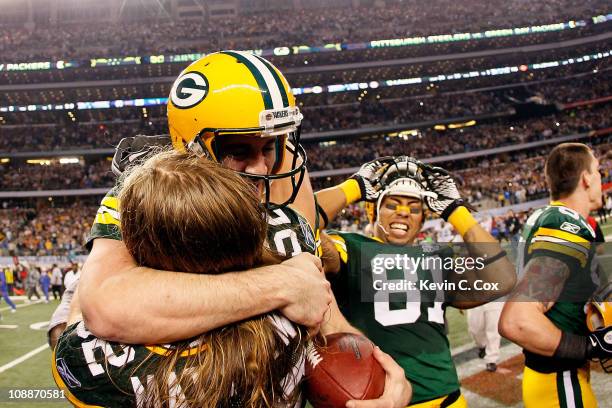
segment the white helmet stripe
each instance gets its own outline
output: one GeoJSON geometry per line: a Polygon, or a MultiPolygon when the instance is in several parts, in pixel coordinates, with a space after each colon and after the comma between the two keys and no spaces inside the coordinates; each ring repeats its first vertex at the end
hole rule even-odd
{"type": "Polygon", "coordinates": [[[273,109],[283,109],[283,101],[281,92],[275,79],[272,73],[268,67],[260,60],[252,54],[247,52],[237,51],[235,52],[239,54],[248,60],[259,72],[264,79],[270,93],[271,98],[273,103],[273,109]]]}

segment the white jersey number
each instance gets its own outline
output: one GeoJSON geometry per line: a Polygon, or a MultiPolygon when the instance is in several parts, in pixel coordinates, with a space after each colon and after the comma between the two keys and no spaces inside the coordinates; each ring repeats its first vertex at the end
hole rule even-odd
{"type": "MultiPolygon", "coordinates": [[[[387,279],[386,271],[380,274],[372,272],[374,281],[380,281],[382,288],[376,291],[374,298],[374,311],[375,319],[384,326],[415,323],[421,315],[421,295],[418,285],[419,278],[416,271],[413,266],[405,264],[403,270],[403,275],[402,279],[390,280],[387,279]],[[406,297],[405,308],[401,309],[391,310],[390,305],[390,293],[405,293],[406,297]],[[399,290],[389,289],[389,284],[393,284],[407,288],[410,285],[411,290],[405,289],[399,290]]],[[[442,307],[444,294],[442,290],[437,289],[433,307],[427,307],[427,321],[444,324],[444,312],[442,307]]],[[[390,255],[378,255],[371,260],[371,271],[376,270],[375,265],[384,265],[384,259],[380,262],[380,258],[394,258],[390,255]]],[[[438,269],[431,269],[432,278],[433,282],[442,282],[442,271],[438,269]]]]}

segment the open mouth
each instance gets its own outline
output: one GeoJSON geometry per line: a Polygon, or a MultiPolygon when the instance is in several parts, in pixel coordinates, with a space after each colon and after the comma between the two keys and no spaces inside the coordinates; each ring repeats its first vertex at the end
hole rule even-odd
{"type": "Polygon", "coordinates": [[[393,233],[395,235],[401,237],[407,235],[407,234],[409,230],[409,226],[406,224],[396,222],[390,224],[390,229],[393,233]]]}

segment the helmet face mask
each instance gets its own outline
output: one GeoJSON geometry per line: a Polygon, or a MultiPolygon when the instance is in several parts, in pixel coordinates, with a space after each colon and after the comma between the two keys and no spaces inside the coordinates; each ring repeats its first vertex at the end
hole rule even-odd
{"type": "Polygon", "coordinates": [[[423,202],[425,196],[433,194],[428,192],[424,186],[424,180],[421,174],[421,170],[415,162],[406,160],[404,156],[394,158],[394,161],[382,169],[379,176],[381,193],[378,198],[376,203],[366,203],[366,211],[370,224],[377,225],[381,207],[385,197],[393,195],[417,198],[423,202]]]}
{"type": "Polygon", "coordinates": [[[190,65],[179,75],[172,88],[168,103],[168,124],[174,147],[179,150],[188,149],[204,157],[223,163],[233,155],[231,150],[226,151],[226,140],[231,139],[239,146],[242,137],[246,151],[254,139],[274,138],[274,152],[258,153],[263,155],[267,166],[266,175],[237,170],[242,175],[258,182],[262,180],[265,187],[265,203],[268,208],[280,208],[294,201],[305,175],[307,158],[304,149],[299,145],[302,116],[284,76],[270,63],[262,58],[246,52],[222,51],[204,57],[190,65]],[[272,181],[285,178],[290,179],[293,192],[286,202],[271,204],[270,199],[270,189],[272,181]],[[291,151],[291,146],[295,146],[289,169],[286,162],[287,150],[291,151]]]}
{"type": "MultiPolygon", "coordinates": [[[[267,167],[271,169],[270,173],[259,174],[239,170],[233,165],[227,163],[236,159],[232,154],[227,152],[223,142],[216,143],[216,141],[222,140],[223,136],[217,138],[215,137],[207,139],[209,143],[204,142],[199,136],[195,138],[188,148],[200,155],[216,161],[233,169],[239,174],[257,183],[263,182],[264,190],[263,202],[268,209],[272,210],[281,208],[292,203],[295,199],[305,176],[306,168],[307,156],[305,151],[301,144],[297,144],[297,148],[292,148],[293,144],[287,143],[287,135],[269,136],[274,138],[274,143],[273,158],[267,167]],[[270,198],[272,181],[289,178],[292,186],[292,193],[288,199],[282,203],[271,203],[270,198]],[[280,172],[281,168],[286,160],[286,151],[292,152],[290,171],[280,172]]],[[[259,135],[249,135],[227,134],[225,140],[238,136],[251,139],[264,137],[259,135]]],[[[295,138],[291,137],[291,140],[300,140],[295,138]]],[[[236,158],[240,162],[240,157],[236,158]]]]}

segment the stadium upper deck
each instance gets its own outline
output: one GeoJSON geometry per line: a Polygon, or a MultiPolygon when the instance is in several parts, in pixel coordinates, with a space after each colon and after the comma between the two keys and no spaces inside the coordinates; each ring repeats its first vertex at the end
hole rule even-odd
{"type": "MultiPolygon", "coordinates": [[[[306,22],[286,36],[274,32],[274,17],[286,12],[287,2],[236,1],[236,17],[202,25],[201,20],[172,20],[172,9],[158,10],[156,22],[152,26],[150,8],[145,14],[127,10],[112,18],[101,17],[95,6],[84,14],[79,24],[74,23],[70,13],[61,13],[64,2],[55,2],[57,24],[42,23],[28,25],[28,29],[6,30],[0,43],[19,52],[30,52],[43,43],[47,57],[56,59],[41,65],[0,63],[0,124],[23,124],[61,122],[67,118],[72,122],[89,122],[145,119],[145,123],[163,119],[165,99],[172,81],[183,67],[201,54],[163,57],[131,57],[124,54],[114,58],[99,58],[85,61],[56,60],[58,56],[79,55],[77,45],[95,46],[97,50],[109,50],[102,45],[112,37],[117,45],[124,36],[131,36],[130,43],[146,44],[139,38],[158,39],[156,48],[140,47],[141,52],[161,52],[164,44],[192,42],[192,51],[205,49],[210,36],[202,31],[214,24],[222,34],[227,26],[240,28],[222,37],[228,41],[239,40],[242,47],[258,36],[272,35],[276,46],[286,44],[294,35],[301,40],[324,28],[342,41],[362,41],[369,36],[432,33],[436,30],[448,30],[448,35],[404,38],[400,41],[366,42],[354,47],[337,43],[325,48],[292,47],[255,51],[273,53],[272,59],[287,75],[304,110],[314,112],[312,130],[333,130],[320,112],[327,111],[334,116],[346,116],[342,108],[373,98],[382,104],[413,98],[423,107],[422,100],[446,93],[571,77],[601,71],[606,65],[609,56],[610,16],[587,17],[606,9],[606,2],[594,1],[578,5],[563,2],[553,5],[496,2],[486,8],[452,9],[453,20],[446,14],[433,21],[432,8],[416,8],[413,2],[402,1],[374,2],[336,2],[331,9],[321,10],[322,1],[309,2],[308,7],[292,10],[306,22]],[[60,50],[65,53],[55,55],[49,41],[56,43],[74,41],[60,50]],[[364,5],[348,16],[342,12],[349,3],[364,5]],[[475,31],[501,27],[505,24],[517,24],[514,30],[475,31]],[[256,13],[248,12],[267,6],[277,10],[256,13]],[[505,8],[516,7],[511,16],[498,12],[505,8]],[[151,31],[164,33],[173,31],[161,40],[151,31]],[[135,14],[148,16],[149,20],[143,21],[133,18],[135,14]],[[481,10],[483,14],[476,20],[470,13],[481,10]],[[96,33],[96,40],[84,41],[92,33],[96,33]],[[545,23],[562,22],[570,16],[579,16],[560,24],[545,23]],[[248,38],[239,37],[244,30],[249,33],[248,38]],[[516,46],[540,44],[534,48],[516,46]],[[60,111],[60,116],[47,111],[60,111]],[[471,32],[467,37],[461,30],[471,32]]],[[[482,112],[476,103],[476,109],[466,110],[466,114],[482,112]]],[[[409,108],[394,121],[404,121],[409,108]]],[[[497,110],[503,110],[504,103],[496,103],[497,110]]],[[[11,52],[0,55],[7,59],[11,52]]]]}
{"type": "MultiPolygon", "coordinates": [[[[101,18],[99,13],[113,13],[82,2],[69,14],[60,0],[48,9],[38,9],[26,28],[7,27],[0,29],[0,78],[0,151],[8,162],[0,165],[4,178],[2,189],[39,190],[49,186],[73,189],[109,186],[113,180],[105,166],[106,157],[120,138],[138,133],[165,133],[165,98],[177,73],[202,53],[222,48],[252,49],[271,58],[287,75],[305,115],[304,138],[312,158],[311,169],[320,170],[354,166],[377,152],[388,152],[408,139],[388,136],[418,134],[420,146],[412,154],[428,157],[539,140],[542,131],[510,132],[505,127],[518,105],[533,97],[550,110],[571,102],[610,97],[610,41],[612,21],[604,1],[539,3],[518,1],[468,2],[469,8],[449,7],[449,0],[434,0],[435,7],[416,7],[416,1],[336,1],[337,7],[322,9],[323,2],[246,1],[226,2],[236,7],[235,17],[225,19],[193,20],[174,17],[171,8],[139,21],[134,10],[113,11],[118,15],[101,18]],[[72,163],[78,177],[58,178],[60,163],[36,173],[25,161],[77,150],[78,163],[72,163]],[[478,126],[438,137],[435,127],[468,123],[476,116],[478,126]],[[355,149],[335,149],[350,137],[355,149]],[[55,25],[44,18],[55,9],[55,25]],[[339,142],[336,147],[318,143],[323,140],[339,142]],[[284,7],[306,2],[309,8],[284,7]],[[498,116],[507,117],[501,121],[486,125],[498,116]],[[279,34],[278,26],[291,16],[279,34]],[[191,52],[185,55],[167,55],[181,52],[191,52]]],[[[601,129],[609,125],[605,106],[584,120],[584,112],[574,119],[570,110],[562,114],[550,137],[601,129]]],[[[527,120],[516,128],[533,124],[527,120]]],[[[20,22],[29,20],[26,12],[20,22]]],[[[158,2],[169,7],[171,2],[158,2]]]]}
{"type": "Polygon", "coordinates": [[[196,52],[207,52],[218,49],[256,49],[295,45],[316,45],[385,39],[485,31],[495,29],[543,25],[571,21],[587,20],[610,11],[606,0],[538,2],[515,0],[468,1],[460,3],[450,0],[432,0],[425,8],[416,0],[336,0],[332,2],[320,0],[309,1],[259,0],[225,1],[209,1],[190,13],[193,18],[180,11],[191,3],[197,6],[198,2],[153,1],[125,2],[110,0],[103,5],[94,0],[73,0],[39,1],[35,7],[28,9],[27,2],[12,0],[0,20],[5,26],[0,33],[0,53],[7,62],[36,59],[83,58],[151,54],[196,52]],[[225,7],[227,12],[215,18],[215,9],[225,7]]]}

